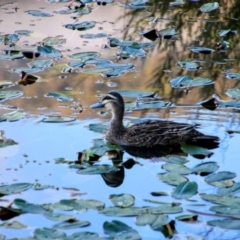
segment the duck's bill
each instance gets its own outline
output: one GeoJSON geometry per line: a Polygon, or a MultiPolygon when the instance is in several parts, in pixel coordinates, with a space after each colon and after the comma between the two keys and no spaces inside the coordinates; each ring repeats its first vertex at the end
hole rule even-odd
{"type": "Polygon", "coordinates": [[[99,103],[96,103],[90,106],[90,108],[95,109],[96,108],[100,108],[104,107],[104,104],[100,103],[102,102],[97,102],[99,103]]]}

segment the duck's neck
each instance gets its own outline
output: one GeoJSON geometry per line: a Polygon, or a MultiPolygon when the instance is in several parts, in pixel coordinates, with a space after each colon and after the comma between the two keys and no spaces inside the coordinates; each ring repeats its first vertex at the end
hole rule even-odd
{"type": "Polygon", "coordinates": [[[117,109],[112,109],[112,117],[110,123],[110,130],[117,131],[121,130],[125,130],[125,126],[124,128],[123,124],[124,108],[115,108],[117,109]]]}

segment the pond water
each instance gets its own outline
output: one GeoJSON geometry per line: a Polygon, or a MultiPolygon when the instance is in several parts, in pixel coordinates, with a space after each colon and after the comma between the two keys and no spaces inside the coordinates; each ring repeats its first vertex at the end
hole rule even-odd
{"type": "Polygon", "coordinates": [[[240,182],[238,165],[239,157],[238,149],[240,140],[239,111],[240,48],[239,43],[239,1],[221,0],[214,2],[191,0],[162,1],[144,0],[120,1],[94,1],[28,0],[6,1],[0,3],[0,47],[2,51],[0,55],[0,167],[0,239],[196,239],[240,239],[240,182]],[[105,109],[90,109],[90,105],[98,101],[110,90],[137,90],[155,93],[147,98],[138,97],[132,91],[128,97],[124,97],[126,102],[125,124],[128,125],[140,119],[162,119],[191,124],[199,124],[198,131],[221,138],[219,147],[211,149],[187,146],[180,151],[170,148],[160,154],[146,151],[128,152],[118,146],[106,145],[104,133],[99,131],[110,121],[111,113],[105,109]]]}

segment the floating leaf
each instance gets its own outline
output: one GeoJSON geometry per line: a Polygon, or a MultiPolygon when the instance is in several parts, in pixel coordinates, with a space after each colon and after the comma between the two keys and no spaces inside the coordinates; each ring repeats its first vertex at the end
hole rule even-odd
{"type": "Polygon", "coordinates": [[[167,164],[163,164],[162,167],[164,169],[171,172],[175,172],[182,175],[189,174],[193,172],[188,168],[185,166],[180,164],[170,163],[165,163],[167,164]]]}
{"type": "Polygon", "coordinates": [[[203,47],[191,46],[193,47],[188,47],[189,50],[195,53],[208,54],[210,54],[214,52],[214,49],[203,47]]]}
{"type": "Polygon", "coordinates": [[[16,184],[4,185],[0,186],[0,194],[2,195],[6,195],[19,193],[28,189],[32,187],[33,185],[34,184],[26,183],[14,183],[16,184]]]}
{"type": "Polygon", "coordinates": [[[47,219],[54,221],[66,221],[71,219],[75,219],[75,216],[71,215],[59,214],[60,213],[49,212],[45,212],[44,215],[47,219]]]}
{"type": "Polygon", "coordinates": [[[76,120],[77,119],[73,117],[69,117],[53,116],[49,116],[44,118],[43,117],[42,122],[49,123],[62,123],[71,122],[76,120]]]}
{"type": "Polygon", "coordinates": [[[73,61],[75,62],[70,62],[66,64],[72,68],[82,68],[84,66],[84,62],[80,61],[73,61]]]}
{"type": "Polygon", "coordinates": [[[66,237],[66,234],[64,232],[60,232],[54,229],[50,228],[41,228],[43,229],[38,228],[36,229],[35,229],[34,233],[34,237],[40,240],[46,240],[50,239],[54,240],[54,239],[58,240],[67,238],[66,237]]]}
{"type": "Polygon", "coordinates": [[[226,188],[219,188],[217,192],[217,194],[222,195],[233,195],[239,192],[240,192],[240,183],[238,182],[236,183],[234,183],[234,185],[230,187],[226,188]]]}
{"type": "Polygon", "coordinates": [[[27,10],[29,11],[24,11],[27,13],[33,16],[40,17],[50,17],[53,15],[47,12],[45,12],[38,10],[27,10]]]}
{"type": "Polygon", "coordinates": [[[110,35],[103,33],[99,33],[95,34],[81,34],[80,37],[83,38],[87,39],[91,39],[102,38],[107,37],[110,35]]]}
{"type": "Polygon", "coordinates": [[[110,200],[114,205],[116,207],[126,208],[131,206],[133,205],[135,200],[134,196],[133,196],[129,194],[121,194],[117,195],[115,194],[111,194],[109,197],[110,200]]]}
{"type": "Polygon", "coordinates": [[[57,92],[50,92],[44,96],[52,98],[54,98],[58,100],[58,101],[65,102],[71,102],[73,99],[70,97],[64,94],[57,92]]]}
{"type": "Polygon", "coordinates": [[[27,30],[16,30],[15,33],[19,35],[25,36],[29,36],[32,32],[33,31],[27,30]]]}
{"type": "Polygon", "coordinates": [[[136,225],[141,226],[143,226],[150,225],[152,229],[158,229],[162,227],[167,224],[168,216],[163,214],[158,214],[144,213],[138,216],[137,215],[136,221],[136,225]]]}
{"type": "Polygon", "coordinates": [[[62,229],[72,229],[76,228],[85,227],[90,225],[90,222],[88,221],[82,221],[74,219],[70,219],[70,220],[59,223],[54,225],[53,228],[62,229]]]}
{"type": "Polygon", "coordinates": [[[167,101],[150,101],[148,102],[137,102],[136,106],[132,108],[134,110],[149,109],[164,108],[169,107],[173,104],[171,102],[167,101]]]}
{"type": "Polygon", "coordinates": [[[235,207],[219,206],[212,206],[211,205],[210,210],[215,212],[218,213],[225,215],[240,215],[240,209],[235,207]]]}
{"type": "Polygon", "coordinates": [[[211,173],[217,170],[219,167],[216,162],[203,162],[205,163],[201,163],[197,165],[191,169],[193,171],[191,172],[200,173],[211,173]]]}
{"type": "Polygon", "coordinates": [[[45,56],[58,59],[62,57],[62,53],[58,50],[50,46],[39,46],[38,45],[37,50],[42,56],[45,56]]]}
{"type": "Polygon", "coordinates": [[[208,150],[208,149],[197,146],[184,144],[185,145],[181,145],[181,148],[183,152],[189,154],[189,155],[198,156],[209,157],[214,153],[208,150]]]}
{"type": "Polygon", "coordinates": [[[5,101],[9,99],[16,98],[21,96],[24,94],[20,91],[0,91],[0,101],[5,101]]]}
{"type": "Polygon", "coordinates": [[[14,111],[7,113],[6,113],[1,116],[0,117],[0,122],[3,121],[8,121],[10,122],[17,121],[25,117],[25,115],[23,111],[21,110],[16,110],[18,111],[14,111]]]}
{"type": "Polygon", "coordinates": [[[22,67],[24,68],[14,68],[13,67],[12,72],[20,74],[23,72],[30,74],[31,73],[35,73],[40,72],[44,69],[40,68],[28,68],[22,67]]]}
{"type": "Polygon", "coordinates": [[[178,65],[183,69],[185,69],[189,71],[195,71],[199,69],[200,69],[200,67],[196,62],[188,60],[183,60],[185,61],[178,61],[178,65]]]}
{"type": "Polygon", "coordinates": [[[210,12],[219,8],[219,3],[218,2],[215,2],[211,3],[207,3],[202,5],[200,9],[201,11],[206,13],[210,12]]]}
{"type": "Polygon", "coordinates": [[[27,226],[17,221],[12,221],[14,222],[4,222],[0,224],[0,227],[8,228],[19,229],[27,228],[27,226]]]}
{"type": "Polygon", "coordinates": [[[29,203],[26,201],[22,199],[15,199],[13,203],[20,209],[24,212],[27,213],[38,214],[42,214],[46,212],[46,211],[41,205],[29,203]]]}
{"type": "Polygon", "coordinates": [[[116,91],[124,97],[139,98],[141,98],[154,97],[155,93],[156,92],[150,92],[138,90],[118,90],[116,91]]]}
{"type": "Polygon", "coordinates": [[[43,41],[44,45],[52,46],[53,45],[59,45],[64,44],[66,43],[66,39],[65,39],[61,36],[57,36],[55,37],[49,37],[44,39],[43,41]]]}
{"type": "Polygon", "coordinates": [[[86,232],[78,232],[74,233],[66,238],[68,239],[66,240],[92,240],[97,239],[95,240],[99,239],[99,240],[101,239],[97,233],[88,232],[84,231],[86,232]]]}
{"type": "Polygon", "coordinates": [[[106,132],[107,128],[107,125],[99,124],[89,124],[89,130],[102,133],[105,132],[106,132]]]}
{"type": "Polygon", "coordinates": [[[0,89],[3,89],[8,88],[14,86],[14,83],[10,81],[0,81],[0,89]]]}
{"type": "Polygon", "coordinates": [[[141,237],[136,230],[133,229],[124,223],[116,220],[114,220],[110,222],[105,221],[103,225],[104,233],[108,235],[112,238],[117,239],[131,239],[138,240],[142,239],[141,237]]]}
{"type": "Polygon", "coordinates": [[[64,26],[68,29],[83,31],[86,30],[93,28],[95,26],[96,22],[92,21],[83,21],[85,22],[81,22],[72,24],[67,24],[64,26]]]}
{"type": "Polygon", "coordinates": [[[0,54],[0,59],[7,60],[11,60],[20,59],[24,58],[24,54],[23,56],[22,52],[18,51],[13,51],[15,52],[12,52],[8,54],[0,54]]]}
{"type": "Polygon", "coordinates": [[[108,216],[122,216],[120,217],[127,216],[135,216],[139,215],[143,213],[147,210],[147,208],[133,207],[125,208],[113,207],[109,207],[111,208],[106,208],[98,212],[108,216]]]}
{"type": "Polygon", "coordinates": [[[174,88],[182,88],[191,87],[202,86],[209,85],[214,83],[211,79],[198,77],[199,78],[191,78],[190,76],[186,75],[184,76],[180,76],[176,78],[170,80],[171,86],[174,88]]]}
{"type": "Polygon", "coordinates": [[[196,194],[198,189],[198,186],[196,182],[182,182],[184,183],[180,183],[174,190],[172,194],[172,197],[179,199],[186,199],[190,198],[196,194]]]}
{"type": "Polygon", "coordinates": [[[159,173],[157,176],[158,178],[164,182],[169,184],[172,185],[179,185],[180,183],[188,181],[188,179],[175,172],[169,172],[165,173],[159,173]]]}
{"type": "Polygon", "coordinates": [[[47,68],[51,67],[54,63],[53,60],[37,60],[28,64],[31,68],[47,68]]]}
{"type": "Polygon", "coordinates": [[[228,30],[221,30],[218,32],[218,36],[221,37],[223,37],[228,36],[232,34],[236,34],[238,32],[230,29],[226,29],[228,30]]]}
{"type": "Polygon", "coordinates": [[[240,73],[229,73],[225,75],[227,76],[226,77],[230,79],[236,80],[240,80],[240,73]]]}
{"type": "Polygon", "coordinates": [[[172,6],[177,6],[185,4],[185,1],[183,0],[175,0],[174,2],[170,2],[169,5],[172,6]]]}
{"type": "Polygon", "coordinates": [[[179,156],[175,155],[167,155],[169,156],[162,157],[162,160],[166,162],[178,164],[184,164],[188,162],[189,162],[186,158],[186,157],[179,156]]]}
{"type": "Polygon", "coordinates": [[[220,219],[222,220],[213,220],[207,221],[207,223],[208,225],[216,227],[216,226],[221,228],[235,230],[239,230],[240,228],[240,220],[224,219],[220,219]]]}
{"type": "Polygon", "coordinates": [[[76,173],[83,175],[91,175],[107,173],[116,172],[120,170],[116,167],[115,167],[108,165],[94,165],[92,166],[91,166],[85,169],[79,171],[76,173]]]}
{"type": "Polygon", "coordinates": [[[214,173],[210,175],[208,175],[205,179],[205,181],[209,183],[214,182],[223,181],[231,179],[236,177],[236,174],[231,172],[226,171],[222,171],[220,172],[214,173]]]}
{"type": "Polygon", "coordinates": [[[101,55],[97,52],[78,52],[80,53],[76,53],[68,56],[73,59],[83,59],[81,60],[85,61],[92,58],[98,57],[101,55]]]}
{"type": "Polygon", "coordinates": [[[160,38],[167,39],[171,39],[178,35],[178,34],[174,28],[170,28],[168,29],[163,29],[159,31],[158,30],[158,35],[160,38]]]}
{"type": "Polygon", "coordinates": [[[232,98],[240,98],[240,89],[234,88],[232,89],[228,89],[226,93],[226,95],[227,95],[232,98]]]}

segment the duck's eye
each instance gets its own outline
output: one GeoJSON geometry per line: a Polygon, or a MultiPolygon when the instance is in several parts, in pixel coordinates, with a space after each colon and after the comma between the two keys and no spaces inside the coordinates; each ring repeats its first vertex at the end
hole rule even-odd
{"type": "Polygon", "coordinates": [[[111,100],[111,97],[107,96],[105,96],[103,100],[111,100]]]}

